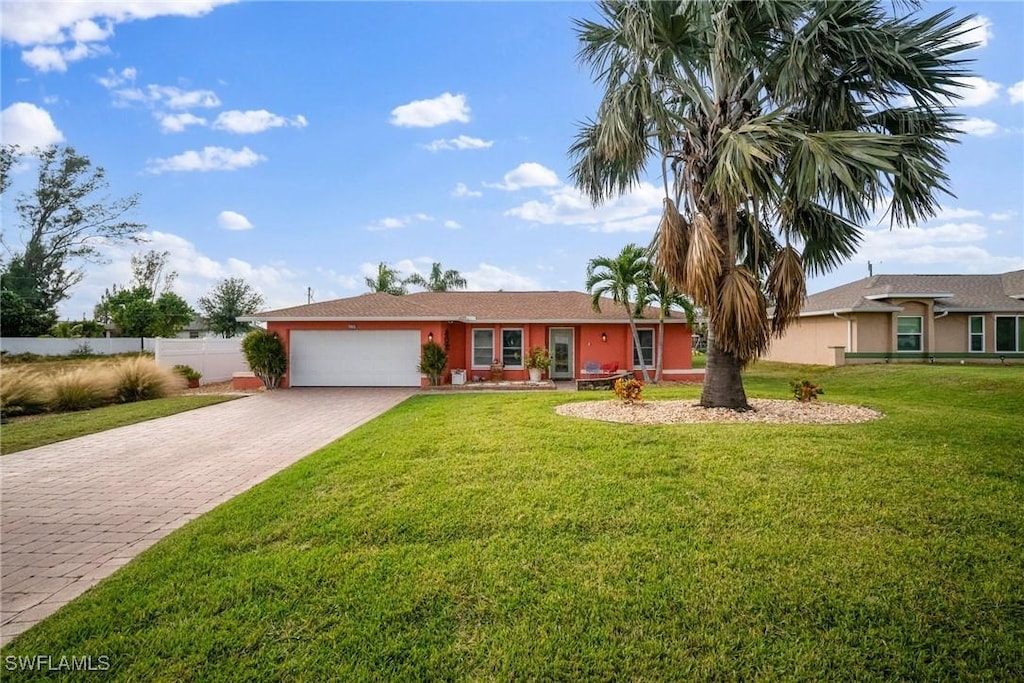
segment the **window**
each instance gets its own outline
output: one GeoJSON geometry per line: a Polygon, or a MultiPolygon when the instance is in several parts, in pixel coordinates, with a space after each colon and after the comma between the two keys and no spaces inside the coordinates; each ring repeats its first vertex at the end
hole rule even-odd
{"type": "Polygon", "coordinates": [[[502,354],[501,358],[505,367],[522,367],[523,363],[523,331],[520,329],[502,329],[502,354]]]}
{"type": "Polygon", "coordinates": [[[995,350],[998,352],[1013,352],[1024,351],[1024,316],[997,316],[995,321],[996,325],[995,337],[996,335],[995,350]]]}
{"type": "Polygon", "coordinates": [[[969,316],[969,352],[984,352],[984,316],[969,316]]]}
{"type": "Polygon", "coordinates": [[[490,329],[474,329],[472,335],[472,359],[474,368],[486,368],[490,367],[494,359],[494,332],[490,329]]]}
{"type": "Polygon", "coordinates": [[[897,352],[919,352],[923,350],[922,340],[923,320],[922,316],[901,316],[897,318],[897,352]]]}
{"type": "MultiPolygon", "coordinates": [[[[648,368],[654,367],[654,330],[650,329],[639,329],[638,332],[640,346],[639,350],[643,355],[644,362],[648,368]]],[[[641,368],[640,356],[637,348],[634,348],[633,355],[634,368],[641,368]]]]}

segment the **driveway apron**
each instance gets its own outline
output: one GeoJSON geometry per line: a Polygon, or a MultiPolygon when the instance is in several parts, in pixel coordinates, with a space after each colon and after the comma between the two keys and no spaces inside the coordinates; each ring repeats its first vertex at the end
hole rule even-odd
{"type": "Polygon", "coordinates": [[[88,589],[173,530],[258,483],[408,398],[415,390],[398,388],[314,388],[269,392],[0,457],[0,643],[4,644],[88,589]]]}

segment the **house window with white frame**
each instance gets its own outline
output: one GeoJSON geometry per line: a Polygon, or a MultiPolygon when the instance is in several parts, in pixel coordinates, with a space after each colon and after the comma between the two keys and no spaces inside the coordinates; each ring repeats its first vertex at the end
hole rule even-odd
{"type": "Polygon", "coordinates": [[[985,348],[984,343],[984,315],[969,316],[969,342],[968,351],[974,353],[983,352],[985,348]]]}
{"type": "Polygon", "coordinates": [[[503,365],[507,368],[523,368],[523,329],[502,329],[502,353],[501,358],[503,365]]]}
{"type": "Polygon", "coordinates": [[[995,352],[1019,352],[1024,351],[1024,316],[995,316],[995,352]]]}
{"type": "Polygon", "coordinates": [[[637,329],[639,340],[639,350],[634,345],[633,354],[633,359],[634,369],[641,369],[640,353],[642,353],[645,366],[652,369],[654,365],[655,334],[653,329],[637,329]]]}
{"type": "Polygon", "coordinates": [[[490,367],[495,358],[494,351],[494,331],[491,329],[474,329],[472,332],[472,364],[473,368],[482,369],[490,367]]]}
{"type": "Polygon", "coordinates": [[[897,319],[897,352],[919,352],[923,350],[923,316],[899,316],[897,319]]]}

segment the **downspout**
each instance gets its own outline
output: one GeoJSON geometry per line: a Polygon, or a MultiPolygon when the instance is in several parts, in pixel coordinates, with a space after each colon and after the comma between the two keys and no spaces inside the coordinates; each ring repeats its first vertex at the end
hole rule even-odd
{"type": "Polygon", "coordinates": [[[853,352],[852,344],[853,336],[853,319],[840,316],[838,312],[833,312],[833,316],[838,319],[847,321],[847,337],[846,352],[853,352]]]}

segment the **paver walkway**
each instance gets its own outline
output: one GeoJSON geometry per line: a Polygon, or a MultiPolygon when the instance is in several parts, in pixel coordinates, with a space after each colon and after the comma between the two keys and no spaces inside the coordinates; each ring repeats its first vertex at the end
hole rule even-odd
{"type": "Polygon", "coordinates": [[[375,388],[371,389],[295,389],[262,394],[0,457],[0,533],[0,643],[5,643],[88,589],[170,532],[404,400],[414,392],[410,389],[375,388]]]}

